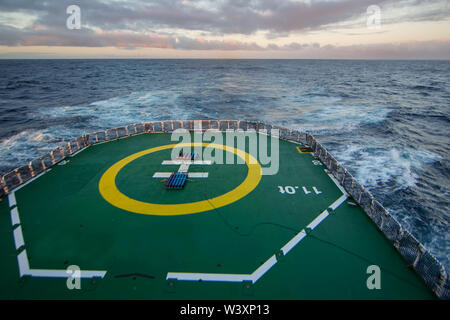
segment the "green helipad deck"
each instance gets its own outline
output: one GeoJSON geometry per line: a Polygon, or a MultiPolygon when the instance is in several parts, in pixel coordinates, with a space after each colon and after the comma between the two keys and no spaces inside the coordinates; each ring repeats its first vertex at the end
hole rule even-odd
{"type": "MultiPolygon", "coordinates": [[[[283,140],[279,140],[279,169],[276,175],[261,175],[261,162],[238,164],[216,164],[206,159],[190,159],[187,166],[188,178],[182,190],[167,190],[164,184],[170,172],[177,172],[185,160],[173,160],[171,133],[145,133],[90,146],[13,190],[0,203],[0,271],[0,298],[5,299],[262,299],[427,299],[436,297],[372,221],[326,169],[325,165],[299,144],[283,140]],[[81,268],[81,289],[68,290],[66,269],[73,264],[81,268]],[[367,279],[372,275],[366,271],[371,264],[380,267],[381,289],[368,289],[367,279]]],[[[244,157],[248,151],[229,147],[215,147],[215,151],[244,157]]]]}

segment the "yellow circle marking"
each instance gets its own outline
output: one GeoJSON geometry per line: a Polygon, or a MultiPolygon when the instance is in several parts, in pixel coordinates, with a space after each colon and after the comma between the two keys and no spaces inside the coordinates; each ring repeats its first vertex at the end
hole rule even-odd
{"type": "Polygon", "coordinates": [[[110,167],[102,176],[99,183],[99,190],[104,199],[113,205],[121,209],[135,213],[153,215],[177,215],[190,214],[207,211],[227,205],[236,201],[242,198],[252,191],[260,182],[262,171],[261,167],[257,160],[251,155],[239,149],[223,145],[206,143],[180,143],[160,146],[141,151],[131,155],[119,161],[110,167]],[[248,174],[244,181],[234,189],[220,196],[206,200],[195,202],[179,204],[157,204],[139,201],[131,198],[125,195],[119,191],[115,183],[116,176],[122,168],[131,162],[141,157],[151,153],[176,147],[185,147],[188,146],[199,146],[210,147],[223,150],[234,153],[245,161],[248,167],[248,174]]]}

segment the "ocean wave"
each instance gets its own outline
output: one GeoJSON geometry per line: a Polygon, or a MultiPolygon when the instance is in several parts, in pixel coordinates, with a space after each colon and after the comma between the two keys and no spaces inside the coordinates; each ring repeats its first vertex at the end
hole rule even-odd
{"type": "Polygon", "coordinates": [[[76,128],[69,128],[63,125],[59,125],[40,130],[36,129],[27,129],[7,138],[0,140],[0,172],[4,173],[26,164],[30,161],[40,157],[59,146],[65,141],[68,141],[85,133],[84,129],[76,128]]]}
{"type": "Polygon", "coordinates": [[[53,118],[67,118],[83,116],[87,119],[84,125],[86,132],[94,130],[125,125],[132,123],[143,122],[158,119],[168,119],[173,118],[181,119],[186,118],[189,113],[186,109],[181,107],[176,104],[177,94],[168,94],[166,91],[150,91],[146,92],[134,92],[124,96],[119,96],[104,100],[96,101],[86,105],[70,106],[47,108],[41,108],[38,115],[42,118],[48,117],[53,118]]]}
{"type": "Polygon", "coordinates": [[[0,140],[0,153],[2,156],[0,159],[0,170],[4,173],[8,170],[10,170],[24,164],[33,159],[43,155],[45,151],[52,149],[52,145],[56,142],[55,138],[51,135],[42,131],[30,130],[26,130],[7,138],[0,140]]]}
{"type": "Polygon", "coordinates": [[[433,86],[421,85],[416,85],[408,87],[413,90],[420,90],[433,91],[437,91],[441,90],[441,88],[433,86]]]}
{"type": "Polygon", "coordinates": [[[312,107],[307,111],[301,112],[299,121],[302,123],[300,128],[314,133],[319,133],[326,131],[330,133],[334,132],[353,131],[363,125],[380,123],[386,119],[391,111],[391,108],[385,106],[383,107],[368,107],[353,105],[331,104],[333,105],[317,106],[312,107]]]}
{"type": "Polygon", "coordinates": [[[400,189],[415,186],[417,182],[418,175],[418,171],[422,169],[424,165],[442,160],[441,156],[427,150],[397,147],[373,146],[367,146],[355,144],[350,144],[341,149],[334,152],[336,159],[342,162],[355,173],[355,177],[364,187],[375,188],[383,187],[394,191],[400,189]]]}

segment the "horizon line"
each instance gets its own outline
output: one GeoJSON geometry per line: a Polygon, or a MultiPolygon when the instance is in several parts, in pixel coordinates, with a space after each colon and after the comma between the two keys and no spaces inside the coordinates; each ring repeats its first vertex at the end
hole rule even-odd
{"type": "Polygon", "coordinates": [[[18,58],[0,57],[0,60],[305,60],[326,61],[330,60],[337,61],[404,61],[450,61],[450,58],[441,59],[429,58],[256,58],[213,58],[193,58],[189,57],[183,58],[178,57],[174,58],[169,57],[165,58],[139,57],[57,57],[51,58],[29,57],[31,58],[26,57],[18,58]]]}

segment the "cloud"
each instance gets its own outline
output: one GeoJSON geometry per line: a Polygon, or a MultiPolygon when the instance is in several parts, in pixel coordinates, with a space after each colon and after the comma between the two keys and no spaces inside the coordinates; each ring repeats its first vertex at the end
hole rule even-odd
{"type": "Polygon", "coordinates": [[[175,48],[183,50],[264,50],[267,49],[253,42],[244,42],[232,40],[206,40],[202,38],[193,39],[186,37],[177,37],[175,44],[175,48]]]}
{"type": "MultiPolygon", "coordinates": [[[[141,0],[125,1],[79,0],[75,3],[80,6],[84,25],[109,30],[133,30],[137,32],[147,32],[160,28],[196,30],[227,34],[252,34],[258,31],[265,31],[275,34],[285,35],[290,32],[319,29],[327,25],[347,21],[356,17],[365,16],[368,5],[375,5],[386,6],[387,10],[394,8],[400,9],[401,21],[441,20],[450,17],[450,7],[446,0],[409,0],[397,1],[379,0],[301,1],[284,0],[286,1],[256,0],[251,1],[235,0],[213,1],[159,0],[147,1],[141,0]],[[430,10],[423,10],[422,7],[433,5],[430,10]]],[[[57,28],[64,28],[66,16],[64,9],[74,1],[0,0],[0,12],[23,12],[36,14],[37,18],[36,24],[57,28]]],[[[389,18],[386,22],[400,22],[393,18],[389,18]]]]}
{"type": "Polygon", "coordinates": [[[249,50],[256,51],[272,49],[299,49],[306,46],[295,43],[285,46],[279,47],[273,43],[265,47],[259,45],[254,42],[245,42],[233,40],[208,40],[201,37],[193,38],[183,36],[179,37],[170,36],[165,34],[147,34],[128,31],[95,31],[88,29],[72,30],[62,29],[55,31],[46,29],[38,30],[28,30],[24,31],[16,28],[8,27],[0,27],[0,45],[15,46],[46,46],[91,47],[145,48],[164,48],[182,50],[249,50]]]}
{"type": "Polygon", "coordinates": [[[450,57],[450,41],[416,41],[418,42],[398,43],[385,43],[358,45],[342,46],[325,45],[303,53],[307,55],[309,54],[319,59],[326,59],[330,58],[337,59],[418,59],[435,59],[448,60],[450,57]]]}
{"type": "Polygon", "coordinates": [[[33,29],[21,30],[16,28],[0,26],[0,45],[15,46],[59,46],[82,47],[107,47],[132,48],[143,48],[147,47],[154,48],[173,48],[175,41],[172,37],[162,34],[148,34],[125,31],[110,31],[106,32],[93,30],[85,28],[78,30],[70,30],[62,28],[57,30],[39,29],[33,29]]]}
{"type": "Polygon", "coordinates": [[[400,21],[432,21],[445,19],[450,16],[450,6],[446,0],[403,0],[399,1],[379,0],[323,0],[319,1],[225,0],[221,1],[203,0],[192,1],[182,0],[156,0],[152,1],[134,0],[77,0],[42,1],[36,0],[0,0],[0,16],[19,14],[30,20],[14,27],[11,19],[3,19],[9,23],[2,24],[0,18],[0,46],[37,46],[78,47],[157,48],[190,51],[218,51],[282,52],[292,52],[292,56],[333,57],[353,57],[357,53],[364,57],[399,57],[399,52],[403,51],[406,55],[416,57],[419,52],[435,57],[450,56],[447,42],[432,42],[400,45],[388,43],[374,45],[334,46],[324,44],[292,42],[287,44],[272,43],[273,39],[286,38],[292,32],[319,30],[325,29],[332,25],[346,25],[352,28],[361,27],[355,17],[364,17],[368,5],[379,4],[383,9],[383,24],[400,21]],[[66,25],[66,7],[74,3],[81,7],[82,30],[67,30],[66,25]],[[265,31],[265,45],[252,41],[236,41],[229,38],[252,39],[247,35],[265,31]],[[226,34],[232,34],[222,41],[217,38],[226,34]],[[398,9],[401,14],[395,19],[394,11],[398,9]],[[235,38],[236,34],[245,35],[235,38]]]}

